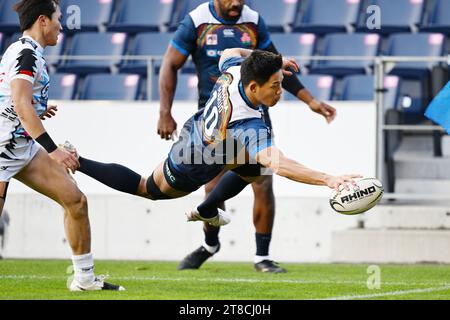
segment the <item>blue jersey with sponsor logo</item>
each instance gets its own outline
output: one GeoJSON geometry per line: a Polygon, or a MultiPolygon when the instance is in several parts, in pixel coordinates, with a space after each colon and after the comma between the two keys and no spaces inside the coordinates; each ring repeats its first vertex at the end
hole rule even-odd
{"type": "Polygon", "coordinates": [[[198,187],[210,181],[221,172],[228,165],[235,166],[250,163],[256,164],[255,157],[258,152],[272,146],[271,130],[262,119],[262,111],[261,106],[254,106],[247,97],[241,81],[240,65],[244,59],[237,57],[225,59],[219,69],[224,72],[217,81],[204,108],[199,111],[186,122],[180,134],[180,138],[173,146],[169,154],[170,165],[176,172],[177,176],[181,176],[192,185],[198,187]]]}
{"type": "Polygon", "coordinates": [[[270,45],[271,41],[264,22],[257,12],[254,11],[245,5],[240,18],[236,21],[227,21],[220,18],[216,12],[212,1],[206,2],[189,13],[180,24],[171,42],[172,46],[185,56],[191,55],[196,66],[199,79],[199,109],[204,107],[217,80],[221,74],[219,70],[218,65],[221,53],[227,48],[265,49],[270,45]]]}

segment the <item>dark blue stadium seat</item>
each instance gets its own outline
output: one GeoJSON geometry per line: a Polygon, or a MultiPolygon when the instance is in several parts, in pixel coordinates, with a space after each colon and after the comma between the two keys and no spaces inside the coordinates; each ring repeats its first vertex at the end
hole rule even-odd
{"type": "MultiPolygon", "coordinates": [[[[334,85],[334,78],[329,75],[306,75],[299,77],[302,83],[315,98],[322,101],[326,101],[331,100],[333,95],[334,85]]],[[[284,91],[284,100],[297,100],[299,99],[286,91],[284,91]]]]}
{"type": "Polygon", "coordinates": [[[5,36],[4,34],[0,32],[0,55],[3,55],[4,51],[5,41],[5,36]]]}
{"type": "Polygon", "coordinates": [[[110,72],[111,67],[119,64],[121,60],[120,56],[124,54],[127,37],[125,33],[95,33],[87,32],[85,33],[78,33],[74,35],[72,42],[67,54],[75,56],[99,56],[106,57],[99,60],[80,60],[70,59],[62,64],[58,69],[58,72],[65,72],[81,74],[94,73],[105,73],[110,72]],[[112,59],[105,59],[109,56],[112,59]]]}
{"type": "MultiPolygon", "coordinates": [[[[292,33],[290,34],[275,34],[271,35],[272,41],[278,51],[284,56],[294,57],[297,56],[312,56],[314,53],[315,44],[316,40],[316,36],[310,33],[308,34],[292,33]]],[[[297,59],[297,61],[301,67],[309,65],[310,61],[309,59],[297,59]]]]}
{"type": "MultiPolygon", "coordinates": [[[[139,33],[135,38],[131,49],[129,54],[135,56],[158,56],[162,57],[165,53],[169,43],[174,34],[167,33],[139,33]]],[[[121,72],[132,73],[143,75],[147,75],[147,61],[143,60],[131,60],[124,63],[123,67],[121,67],[121,72]]],[[[154,61],[154,70],[157,71],[158,70],[162,60],[159,59],[154,61]]]]}
{"type": "Polygon", "coordinates": [[[299,3],[299,10],[294,25],[294,31],[307,32],[322,34],[332,32],[344,32],[352,25],[356,24],[360,6],[360,0],[301,0],[299,3]]]}
{"type": "MultiPolygon", "coordinates": [[[[62,60],[59,58],[50,58],[53,56],[59,56],[63,54],[65,39],[66,38],[65,34],[61,33],[58,37],[58,41],[56,46],[47,46],[44,51],[44,57],[48,64],[52,65],[56,65],[62,60]]],[[[21,38],[23,34],[19,32],[20,33],[14,33],[11,37],[9,41],[10,43],[11,44],[17,41],[21,38]]]]}
{"type": "MultiPolygon", "coordinates": [[[[445,39],[444,35],[439,33],[419,33],[417,34],[396,34],[391,36],[389,40],[386,55],[393,56],[409,56],[432,57],[437,57],[443,54],[445,39]]],[[[406,77],[420,78],[427,75],[433,66],[438,64],[435,62],[398,62],[390,74],[406,77]]]]}
{"type": "Polygon", "coordinates": [[[0,31],[6,34],[10,34],[21,31],[20,30],[18,14],[14,11],[12,7],[19,1],[16,0],[0,0],[0,31]]]}
{"type": "Polygon", "coordinates": [[[56,100],[70,100],[74,99],[76,94],[77,88],[77,76],[74,74],[61,74],[58,73],[50,75],[51,83],[49,91],[49,99],[56,100]]]}
{"type": "Polygon", "coordinates": [[[140,79],[139,75],[123,74],[117,74],[113,75],[107,74],[95,74],[93,75],[88,75],[85,80],[80,96],[80,100],[123,100],[132,101],[138,99],[140,84],[140,79]]]}
{"type": "Polygon", "coordinates": [[[141,32],[158,32],[162,27],[169,26],[174,13],[176,1],[174,0],[122,0],[118,8],[116,20],[108,26],[108,30],[113,31],[127,32],[131,34],[141,32]]]}
{"type": "Polygon", "coordinates": [[[423,25],[420,29],[427,32],[438,32],[443,33],[450,34],[450,0],[434,0],[434,3],[429,13],[424,19],[423,25]]]}
{"type": "Polygon", "coordinates": [[[253,6],[254,9],[261,14],[265,21],[267,27],[270,32],[283,32],[289,28],[287,27],[291,27],[294,22],[296,15],[298,7],[298,0],[272,0],[270,1],[256,1],[253,6]]]}
{"type": "Polygon", "coordinates": [[[405,78],[402,78],[399,95],[399,99],[397,105],[397,110],[401,110],[403,117],[403,121],[406,123],[416,123],[424,120],[424,115],[425,109],[429,102],[428,99],[429,92],[426,80],[421,80],[405,78]]]}
{"type": "MultiPolygon", "coordinates": [[[[198,83],[198,79],[197,75],[191,74],[179,74],[177,84],[174,100],[183,101],[183,100],[188,101],[195,101],[196,104],[198,100],[198,89],[197,87],[198,83]]],[[[158,75],[155,75],[153,79],[152,88],[152,100],[159,100],[159,82],[158,75]]]]}
{"type": "MultiPolygon", "coordinates": [[[[351,56],[364,58],[368,58],[368,59],[377,55],[380,41],[380,36],[376,34],[331,34],[324,37],[323,52],[319,53],[320,55],[327,56],[351,56]]],[[[332,60],[328,61],[323,60],[313,64],[311,68],[311,73],[331,74],[338,76],[353,74],[364,74],[373,65],[373,60],[335,61],[332,60]]]]}
{"type": "Polygon", "coordinates": [[[61,5],[61,10],[63,14],[62,24],[64,28],[65,32],[78,32],[99,31],[104,26],[110,22],[114,1],[110,0],[62,0],[61,5]],[[74,5],[78,6],[80,11],[81,24],[79,29],[73,26],[73,16],[77,13],[76,9],[70,7],[74,5]]]}
{"type": "Polygon", "coordinates": [[[409,32],[420,24],[424,7],[424,0],[364,0],[357,28],[357,31],[368,32],[375,32],[384,34],[388,34],[398,32],[409,32]],[[372,30],[367,28],[367,22],[373,13],[367,13],[367,8],[372,5],[375,5],[381,8],[381,28],[372,30]]]}
{"type": "MultiPolygon", "coordinates": [[[[374,82],[375,80],[373,75],[352,75],[344,78],[342,85],[342,91],[340,95],[336,97],[337,100],[354,101],[375,101],[375,89],[374,82]]],[[[398,95],[400,86],[400,79],[395,76],[386,76],[384,82],[384,89],[386,90],[384,94],[384,105],[385,109],[391,109],[397,106],[398,95]]]]}

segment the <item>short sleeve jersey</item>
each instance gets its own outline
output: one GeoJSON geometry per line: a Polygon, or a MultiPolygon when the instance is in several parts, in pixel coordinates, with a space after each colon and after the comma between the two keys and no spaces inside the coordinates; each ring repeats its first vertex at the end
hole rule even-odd
{"type": "Polygon", "coordinates": [[[213,89],[204,109],[202,109],[186,122],[181,132],[179,141],[175,143],[169,155],[171,161],[178,171],[189,177],[194,177],[199,185],[209,181],[222,171],[224,167],[236,158],[243,151],[254,161],[256,154],[272,145],[272,141],[270,129],[263,120],[261,106],[254,106],[246,94],[241,79],[241,64],[243,59],[239,57],[232,57],[224,60],[220,67],[222,73],[213,89]]]}
{"type": "Polygon", "coordinates": [[[44,49],[34,40],[30,36],[25,36],[9,46],[2,58],[0,64],[0,152],[3,152],[5,148],[12,152],[18,145],[28,142],[31,138],[23,127],[14,109],[14,102],[12,101],[11,82],[16,79],[21,79],[30,82],[33,87],[33,91],[32,104],[38,116],[43,115],[47,108],[49,82],[49,76],[45,60],[43,56],[44,49]]]}

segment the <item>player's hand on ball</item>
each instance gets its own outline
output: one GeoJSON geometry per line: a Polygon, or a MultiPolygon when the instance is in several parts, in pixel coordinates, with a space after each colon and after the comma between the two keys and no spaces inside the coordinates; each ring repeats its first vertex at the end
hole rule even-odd
{"type": "Polygon", "coordinates": [[[332,189],[336,190],[338,193],[339,191],[340,186],[344,186],[345,190],[350,190],[350,185],[356,186],[356,182],[354,179],[362,178],[362,176],[358,174],[349,174],[351,175],[333,176],[329,176],[326,182],[327,186],[332,189]]]}
{"type": "Polygon", "coordinates": [[[175,140],[175,139],[177,135],[177,124],[171,114],[167,114],[165,115],[161,115],[158,122],[157,129],[157,134],[160,135],[161,139],[170,140],[175,140]]]}

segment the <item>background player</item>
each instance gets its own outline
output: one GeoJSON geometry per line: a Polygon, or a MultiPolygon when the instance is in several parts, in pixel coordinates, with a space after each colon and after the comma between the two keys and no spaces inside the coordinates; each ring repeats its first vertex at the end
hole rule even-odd
{"type": "MultiPolygon", "coordinates": [[[[261,49],[277,53],[268,33],[263,18],[256,12],[247,7],[244,0],[214,0],[201,5],[186,16],[178,28],[164,58],[160,72],[160,118],[158,124],[158,134],[164,139],[172,139],[176,133],[177,125],[171,114],[171,110],[177,82],[177,72],[186,62],[190,54],[195,64],[199,81],[199,109],[204,108],[213,87],[217,79],[221,74],[218,68],[220,53],[225,49],[237,47],[251,49],[261,49]]],[[[272,184],[272,176],[266,175],[252,185],[254,196],[253,219],[255,227],[256,253],[254,261],[256,270],[266,272],[285,272],[285,270],[272,261],[269,255],[269,247],[272,235],[275,211],[275,201],[272,184]]],[[[197,269],[210,257],[219,251],[220,247],[218,234],[220,230],[206,223],[204,227],[205,239],[203,245],[185,257],[179,264],[178,269],[197,269]]],[[[283,82],[283,88],[310,106],[311,110],[324,116],[328,122],[332,121],[336,114],[335,109],[322,102],[317,101],[301,83],[296,76],[286,76],[283,82]]],[[[206,195],[213,189],[221,175],[205,186],[206,195]]],[[[270,128],[271,122],[267,108],[263,108],[265,120],[270,128]]],[[[225,204],[220,204],[223,209],[225,204]]]]}

